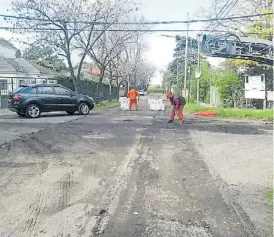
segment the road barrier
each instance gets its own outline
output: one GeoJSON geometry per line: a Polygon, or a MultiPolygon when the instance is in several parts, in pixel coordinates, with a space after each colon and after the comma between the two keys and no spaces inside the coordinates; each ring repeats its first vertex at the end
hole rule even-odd
{"type": "Polygon", "coordinates": [[[165,109],[165,107],[162,99],[148,99],[148,102],[150,110],[155,111],[164,111],[165,109]]]}
{"type": "Polygon", "coordinates": [[[119,99],[120,105],[120,109],[123,110],[128,110],[129,108],[129,99],[125,97],[120,97],[119,99]]]}

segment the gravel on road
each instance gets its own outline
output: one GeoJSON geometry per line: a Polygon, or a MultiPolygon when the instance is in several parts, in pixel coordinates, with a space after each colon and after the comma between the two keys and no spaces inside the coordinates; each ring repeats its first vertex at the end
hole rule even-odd
{"type": "MultiPolygon", "coordinates": [[[[241,185],[251,188],[253,184],[262,185],[263,181],[255,183],[252,174],[255,157],[249,159],[241,152],[239,157],[228,161],[224,157],[243,147],[246,153],[247,148],[239,142],[250,142],[250,147],[263,145],[264,140],[249,138],[254,135],[269,139],[269,130],[267,126],[258,127],[245,124],[228,125],[224,122],[216,121],[205,121],[187,116],[185,124],[167,124],[167,112],[149,112],[143,100],[139,112],[120,111],[115,109],[92,113],[88,116],[58,124],[52,124],[45,129],[29,134],[6,143],[0,149],[0,236],[23,237],[79,237],[101,236],[108,237],[154,236],[173,237],[240,237],[259,236],[264,234],[251,218],[238,200],[240,193],[231,193],[230,184],[241,185]],[[214,141],[219,141],[219,146],[213,146],[214,141]],[[245,166],[238,159],[243,159],[245,166]],[[207,150],[207,146],[214,147],[207,150]],[[227,162],[227,166],[222,165],[227,162]]],[[[267,157],[263,162],[267,161],[270,153],[257,150],[259,156],[263,155],[267,157]]],[[[263,148],[272,151],[267,142],[263,148]]],[[[263,172],[255,177],[260,180],[263,172]]]]}

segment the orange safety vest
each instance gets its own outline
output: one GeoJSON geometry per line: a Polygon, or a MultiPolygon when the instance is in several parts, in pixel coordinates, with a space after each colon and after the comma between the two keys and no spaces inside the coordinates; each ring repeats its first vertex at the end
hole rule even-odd
{"type": "Polygon", "coordinates": [[[131,100],[135,100],[137,97],[138,96],[139,96],[138,90],[137,92],[135,89],[131,89],[128,93],[127,95],[131,100]]]}

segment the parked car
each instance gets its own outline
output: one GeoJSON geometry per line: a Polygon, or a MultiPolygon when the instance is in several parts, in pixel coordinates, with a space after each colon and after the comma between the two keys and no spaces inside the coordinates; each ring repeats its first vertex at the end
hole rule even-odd
{"type": "Polygon", "coordinates": [[[15,112],[20,116],[25,116],[31,118],[38,118],[42,112],[62,111],[66,111],[69,115],[73,115],[77,110],[80,115],[87,115],[94,107],[94,102],[93,98],[85,95],[81,95],[74,92],[69,89],[62,86],[58,84],[36,84],[32,85],[28,85],[18,88],[15,92],[10,93],[8,101],[8,107],[11,111],[15,112]]]}
{"type": "Polygon", "coordinates": [[[144,96],[145,94],[144,90],[138,90],[140,96],[144,96]]]}

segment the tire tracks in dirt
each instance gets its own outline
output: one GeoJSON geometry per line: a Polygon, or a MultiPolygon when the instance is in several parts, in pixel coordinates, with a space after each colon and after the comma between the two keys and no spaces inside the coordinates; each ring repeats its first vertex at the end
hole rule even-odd
{"type": "Polygon", "coordinates": [[[67,206],[71,206],[68,203],[70,199],[70,190],[74,182],[73,177],[73,172],[69,172],[65,174],[63,178],[60,182],[59,188],[58,193],[59,191],[58,200],[58,208],[60,211],[64,210],[67,206]]]}
{"type": "MultiPolygon", "coordinates": [[[[48,162],[44,161],[45,156],[48,154],[59,154],[61,150],[53,148],[54,142],[48,143],[42,141],[38,138],[30,137],[26,142],[35,154],[39,156],[39,158],[36,157],[38,172],[41,177],[39,185],[37,189],[38,194],[37,194],[33,204],[31,204],[30,208],[29,217],[25,223],[27,227],[25,232],[27,236],[36,236],[38,230],[37,229],[42,219],[42,216],[47,206],[47,197],[45,187],[46,184],[43,183],[42,174],[48,170],[48,162]]],[[[73,172],[69,171],[65,171],[63,178],[58,182],[58,199],[56,203],[59,212],[63,210],[68,206],[68,204],[70,197],[70,190],[74,182],[73,179],[73,172]]],[[[63,160],[60,156],[56,156],[57,162],[53,164],[52,168],[57,167],[61,169],[65,169],[70,166],[64,158],[63,160]]]]}
{"type": "Polygon", "coordinates": [[[30,148],[31,152],[36,153],[35,157],[36,161],[38,174],[40,175],[39,184],[37,189],[36,190],[37,193],[32,204],[30,205],[28,214],[25,216],[29,217],[25,220],[25,226],[22,226],[22,232],[27,236],[35,236],[37,233],[37,227],[41,221],[42,217],[42,216],[47,205],[47,200],[46,196],[44,192],[44,187],[42,179],[42,174],[46,171],[48,167],[48,163],[42,159],[48,151],[48,146],[47,146],[37,138],[33,137],[28,138],[30,139],[25,140],[25,144],[30,148]],[[36,157],[39,156],[39,158],[36,157]]]}
{"type": "Polygon", "coordinates": [[[99,237],[103,235],[111,219],[115,214],[120,202],[120,199],[128,185],[128,182],[131,178],[134,166],[138,159],[139,159],[143,144],[145,135],[141,134],[136,134],[131,147],[123,163],[119,168],[117,182],[116,186],[105,195],[107,197],[113,197],[108,204],[106,209],[102,209],[99,213],[95,226],[91,232],[93,237],[99,237]]]}
{"type": "Polygon", "coordinates": [[[36,226],[40,223],[42,216],[43,213],[46,207],[46,202],[44,197],[44,193],[41,192],[37,194],[34,202],[30,205],[29,210],[28,216],[30,216],[25,223],[25,227],[24,225],[21,229],[21,232],[25,234],[27,236],[35,236],[37,233],[36,226]]]}

